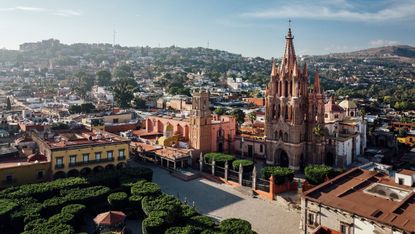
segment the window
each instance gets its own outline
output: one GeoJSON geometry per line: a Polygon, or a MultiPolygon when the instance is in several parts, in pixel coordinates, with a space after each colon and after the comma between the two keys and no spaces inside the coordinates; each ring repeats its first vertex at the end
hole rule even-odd
{"type": "Polygon", "coordinates": [[[13,183],[13,176],[11,175],[7,175],[5,179],[5,182],[8,184],[13,183]]]}
{"type": "Polygon", "coordinates": [[[326,112],[325,117],[326,118],[328,118],[328,114],[326,112]]]}
{"type": "Polygon", "coordinates": [[[107,151],[107,156],[108,160],[112,160],[113,158],[113,151],[107,151]]]}
{"type": "Polygon", "coordinates": [[[404,179],[403,178],[399,178],[398,181],[399,184],[402,185],[404,184],[404,179]]]}
{"type": "Polygon", "coordinates": [[[89,154],[83,154],[83,161],[84,163],[88,163],[89,159],[89,154]]]}
{"type": "Polygon", "coordinates": [[[100,161],[101,157],[101,153],[100,152],[96,152],[95,155],[95,159],[96,161],[100,161]]]}
{"type": "Polygon", "coordinates": [[[340,226],[340,233],[343,234],[349,234],[349,226],[347,224],[341,223],[340,226]]]}
{"type": "Polygon", "coordinates": [[[113,123],[119,123],[119,119],[113,119],[113,123]]]}
{"type": "Polygon", "coordinates": [[[119,159],[125,159],[125,153],[124,149],[120,149],[122,150],[119,150],[119,159]]]}
{"type": "Polygon", "coordinates": [[[260,151],[262,154],[263,150],[263,145],[261,143],[260,147],[260,151]]]}
{"type": "Polygon", "coordinates": [[[42,171],[38,171],[37,175],[37,179],[43,179],[44,175],[44,172],[42,171]]]}
{"type": "Polygon", "coordinates": [[[63,168],[64,166],[63,161],[63,157],[57,157],[56,160],[56,168],[63,168]]]}
{"type": "Polygon", "coordinates": [[[70,158],[70,164],[73,165],[76,163],[76,155],[71,155],[70,158]]]}
{"type": "Polygon", "coordinates": [[[340,118],[339,117],[338,114],[335,114],[334,117],[336,119],[340,118]]]}
{"type": "Polygon", "coordinates": [[[313,213],[308,213],[308,218],[307,223],[310,225],[314,225],[315,223],[315,214],[313,213]]]}

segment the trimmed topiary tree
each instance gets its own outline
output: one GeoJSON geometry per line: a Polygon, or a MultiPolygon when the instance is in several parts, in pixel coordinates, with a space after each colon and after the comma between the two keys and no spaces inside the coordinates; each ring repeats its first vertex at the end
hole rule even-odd
{"type": "Polygon", "coordinates": [[[317,185],[322,183],[328,178],[332,177],[335,173],[334,169],[332,167],[324,165],[310,165],[305,168],[305,176],[307,180],[310,184],[317,185]]]}
{"type": "Polygon", "coordinates": [[[128,195],[124,192],[117,192],[109,195],[107,199],[108,203],[110,204],[113,209],[118,210],[122,210],[128,206],[128,195]]]}
{"type": "Polygon", "coordinates": [[[240,219],[234,218],[229,218],[231,219],[226,219],[220,222],[219,227],[222,232],[228,234],[236,234],[234,233],[243,234],[251,234],[253,233],[251,225],[248,221],[240,219]]]}
{"type": "Polygon", "coordinates": [[[226,161],[228,161],[228,163],[231,163],[234,159],[235,161],[235,157],[231,155],[222,153],[208,153],[204,155],[205,161],[206,162],[210,164],[212,164],[213,161],[215,161],[216,165],[223,166],[224,166],[226,161]]]}
{"type": "Polygon", "coordinates": [[[286,167],[272,166],[269,166],[262,168],[260,172],[261,178],[268,180],[271,176],[272,175],[273,175],[275,179],[275,183],[280,185],[283,184],[288,181],[288,182],[292,182],[294,177],[294,170],[291,169],[286,167]]]}
{"type": "Polygon", "coordinates": [[[191,217],[188,223],[194,227],[197,231],[202,232],[203,230],[214,229],[216,225],[213,219],[207,216],[203,216],[199,215],[197,216],[191,217]]]}
{"type": "Polygon", "coordinates": [[[165,224],[163,219],[159,217],[155,216],[149,216],[142,221],[142,233],[145,234],[159,234],[164,232],[165,228],[165,224]]]}
{"type": "Polygon", "coordinates": [[[134,184],[131,188],[131,193],[132,195],[141,196],[157,196],[161,194],[161,189],[159,185],[151,182],[148,182],[144,183],[140,183],[134,184]]]}
{"type": "Polygon", "coordinates": [[[165,234],[194,234],[199,233],[195,231],[194,227],[187,225],[189,226],[179,227],[172,227],[168,228],[165,232],[165,234]]]}
{"type": "Polygon", "coordinates": [[[236,160],[232,162],[232,164],[233,170],[238,171],[239,171],[239,166],[242,165],[244,173],[245,172],[251,172],[253,169],[253,161],[244,159],[239,159],[241,160],[236,160]]]}

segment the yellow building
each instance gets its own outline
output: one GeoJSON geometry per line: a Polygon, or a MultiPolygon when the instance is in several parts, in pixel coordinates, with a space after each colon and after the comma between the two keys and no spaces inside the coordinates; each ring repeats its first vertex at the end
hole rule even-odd
{"type": "Polygon", "coordinates": [[[37,183],[49,180],[50,166],[50,162],[29,162],[25,160],[13,159],[6,162],[0,162],[0,177],[1,179],[0,188],[4,188],[6,187],[32,183],[37,183]]]}
{"type": "Polygon", "coordinates": [[[84,129],[73,131],[61,131],[50,134],[46,134],[43,136],[34,135],[33,140],[38,144],[39,152],[46,156],[51,165],[52,176],[54,179],[69,176],[87,175],[98,172],[102,170],[108,169],[126,167],[126,162],[129,158],[129,146],[130,140],[107,132],[96,130],[89,130],[84,129]]]}

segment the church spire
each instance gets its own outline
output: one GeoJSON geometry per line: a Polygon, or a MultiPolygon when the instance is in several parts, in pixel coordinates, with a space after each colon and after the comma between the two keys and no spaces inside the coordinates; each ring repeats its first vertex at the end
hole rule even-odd
{"type": "MultiPolygon", "coordinates": [[[[295,65],[296,57],[293,42],[294,37],[292,34],[291,30],[291,26],[289,26],[288,32],[285,38],[286,38],[285,50],[283,58],[281,65],[283,69],[283,71],[292,71],[295,65]]],[[[291,20],[289,20],[289,23],[291,23],[291,20]]]]}

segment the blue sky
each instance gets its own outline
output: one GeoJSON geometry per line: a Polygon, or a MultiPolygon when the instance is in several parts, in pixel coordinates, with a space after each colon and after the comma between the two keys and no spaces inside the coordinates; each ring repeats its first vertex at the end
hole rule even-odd
{"type": "Polygon", "coordinates": [[[64,43],[87,42],[103,42],[112,43],[114,29],[116,33],[116,43],[129,46],[169,46],[174,45],[185,47],[207,46],[208,41],[211,48],[226,50],[247,56],[281,57],[284,45],[284,38],[288,25],[287,19],[291,18],[297,54],[325,54],[335,52],[351,51],[363,48],[400,44],[415,45],[415,0],[362,0],[358,1],[336,0],[281,1],[218,0],[74,0],[1,0],[0,9],[0,48],[17,49],[20,43],[53,38],[59,39],[64,43]]]}

